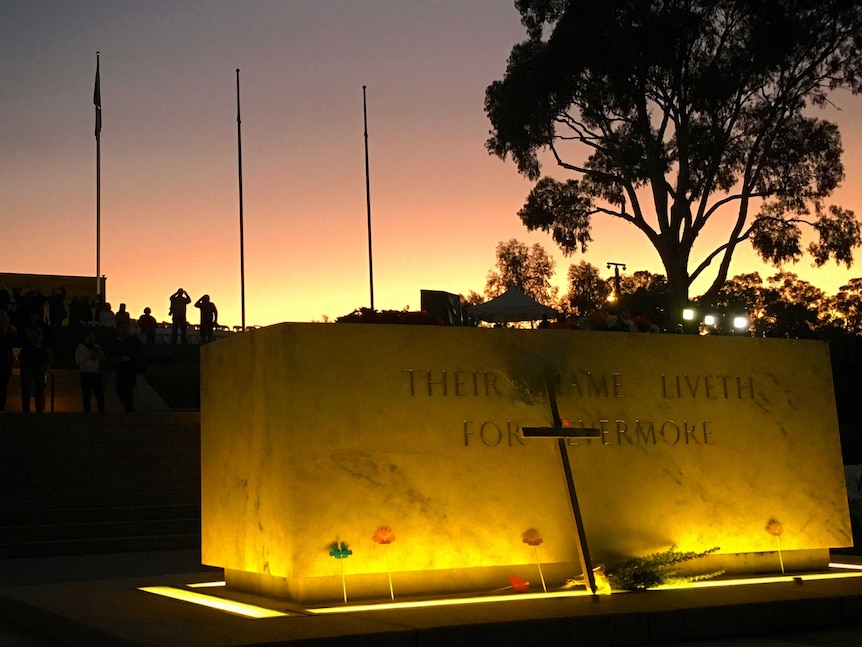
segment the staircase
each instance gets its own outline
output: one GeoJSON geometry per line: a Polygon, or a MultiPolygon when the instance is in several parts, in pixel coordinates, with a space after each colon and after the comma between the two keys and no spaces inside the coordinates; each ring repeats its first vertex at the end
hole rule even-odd
{"type": "Polygon", "coordinates": [[[198,413],[142,412],[127,414],[110,412],[104,415],[75,413],[0,413],[0,558],[35,557],[200,548],[200,418],[198,413]]]}

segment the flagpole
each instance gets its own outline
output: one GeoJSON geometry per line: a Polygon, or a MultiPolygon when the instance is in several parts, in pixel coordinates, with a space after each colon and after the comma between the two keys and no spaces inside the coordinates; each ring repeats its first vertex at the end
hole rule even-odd
{"type": "Polygon", "coordinates": [[[369,157],[366,98],[366,86],[363,84],[363,110],[364,124],[365,158],[366,190],[367,214],[368,244],[369,266],[370,302],[370,307],[373,312],[374,308],[373,268],[372,249],[371,207],[370,192],[369,157]]]}
{"type": "Polygon", "coordinates": [[[97,296],[103,294],[101,278],[100,257],[100,171],[100,137],[102,121],[101,108],[100,81],[100,52],[97,50],[97,64],[94,89],[95,125],[96,153],[96,292],[97,296]]]}
{"type": "Polygon", "coordinates": [[[238,145],[238,175],[239,197],[239,218],[240,252],[241,292],[241,316],[242,330],[245,331],[246,327],[245,300],[244,250],[243,204],[242,162],[241,127],[240,104],[240,82],[239,77],[240,69],[236,68],[237,97],[237,123],[238,145]]]}

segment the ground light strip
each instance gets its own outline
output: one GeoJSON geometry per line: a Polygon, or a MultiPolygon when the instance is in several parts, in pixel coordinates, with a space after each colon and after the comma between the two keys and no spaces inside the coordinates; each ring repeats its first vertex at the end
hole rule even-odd
{"type": "Polygon", "coordinates": [[[258,619],[262,618],[283,617],[289,614],[253,605],[233,601],[167,586],[153,586],[149,587],[139,587],[139,590],[183,601],[250,618],[258,619]]]}
{"type": "Polygon", "coordinates": [[[462,605],[490,602],[501,602],[555,598],[582,597],[589,595],[584,589],[577,591],[566,591],[543,593],[533,593],[484,596],[414,601],[394,602],[374,604],[355,605],[332,607],[306,608],[305,611],[311,614],[329,614],[379,610],[384,610],[462,605]]]}
{"type": "Polygon", "coordinates": [[[752,578],[729,579],[725,580],[709,580],[687,583],[655,586],[652,590],[666,590],[719,587],[726,586],[737,586],[773,583],[800,582],[819,580],[842,579],[858,577],[862,577],[862,572],[846,572],[842,573],[828,573],[818,574],[792,575],[752,578]]]}
{"type": "MultiPolygon", "coordinates": [[[[422,608],[524,600],[583,597],[590,595],[585,590],[514,594],[428,600],[311,608],[306,608],[304,612],[317,615],[414,608],[422,608]]],[[[139,590],[251,618],[285,617],[290,614],[195,592],[166,586],[140,587],[139,590]]],[[[859,570],[859,572],[847,572],[763,577],[705,581],[681,584],[656,586],[653,590],[671,590],[764,584],[771,583],[784,583],[862,577],[862,565],[834,563],[829,567],[859,570]]],[[[224,581],[188,584],[191,588],[225,587],[224,581]]]]}
{"type": "MultiPolygon", "coordinates": [[[[484,596],[480,597],[396,603],[388,603],[315,608],[305,608],[306,612],[312,614],[329,614],[404,608],[414,608],[502,601],[573,597],[581,597],[589,595],[585,590],[526,594],[512,594],[500,596],[484,596]]],[[[802,576],[784,576],[705,581],[675,585],[655,586],[652,590],[665,590],[735,586],[770,583],[835,579],[842,579],[852,577],[862,577],[861,573],[837,573],[813,574],[802,576]]],[[[617,591],[613,593],[623,593],[623,591],[617,591]]]]}
{"type": "Polygon", "coordinates": [[[832,562],[827,565],[831,568],[845,569],[856,570],[862,570],[862,564],[848,563],[832,562]]]}

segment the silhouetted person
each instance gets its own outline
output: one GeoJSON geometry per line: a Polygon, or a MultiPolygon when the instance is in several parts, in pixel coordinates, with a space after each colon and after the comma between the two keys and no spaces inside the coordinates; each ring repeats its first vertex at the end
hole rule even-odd
{"type": "Polygon", "coordinates": [[[72,297],[69,307],[69,325],[76,328],[87,326],[93,320],[92,308],[92,304],[89,297],[77,295],[72,297]]]}
{"type": "Polygon", "coordinates": [[[26,315],[25,320],[28,324],[31,320],[31,315],[37,312],[40,324],[44,324],[46,320],[45,315],[45,306],[47,302],[47,298],[43,294],[39,288],[28,291],[24,296],[26,315]]]}
{"type": "Polygon", "coordinates": [[[45,390],[47,374],[51,358],[50,335],[42,320],[39,311],[31,311],[29,315],[29,321],[25,328],[19,334],[21,349],[19,357],[22,409],[25,413],[30,411],[31,392],[34,396],[36,412],[43,412],[45,407],[45,390]]]}
{"type": "Polygon", "coordinates": [[[57,328],[61,327],[63,322],[68,316],[68,312],[65,305],[66,289],[62,287],[54,287],[48,299],[49,323],[52,328],[57,328]]]}
{"type": "Polygon", "coordinates": [[[14,364],[13,349],[16,343],[17,332],[13,326],[6,310],[0,310],[0,412],[5,411],[9,383],[14,364]]]}
{"type": "Polygon", "coordinates": [[[116,326],[115,315],[109,302],[102,301],[97,307],[98,309],[97,320],[100,326],[107,328],[113,328],[116,326]]]}
{"type": "Polygon", "coordinates": [[[145,307],[143,313],[138,320],[138,324],[145,337],[146,343],[149,345],[153,345],[155,341],[156,330],[158,325],[156,319],[151,314],[151,310],[149,307],[145,307]]]}
{"type": "Polygon", "coordinates": [[[186,309],[188,304],[191,303],[191,298],[183,288],[179,288],[170,298],[170,308],[169,313],[172,318],[172,344],[176,344],[179,330],[181,337],[182,344],[187,344],[187,318],[186,309]]]}
{"type": "Polygon", "coordinates": [[[114,314],[115,325],[118,326],[121,322],[130,323],[131,321],[130,315],[126,308],[126,303],[120,303],[119,310],[114,314]]]}
{"type": "Polygon", "coordinates": [[[10,297],[9,309],[8,310],[13,325],[20,333],[26,325],[28,320],[28,316],[26,304],[22,292],[22,288],[18,287],[13,287],[10,297]]]}
{"type": "Polygon", "coordinates": [[[83,340],[78,346],[75,353],[75,360],[80,370],[80,380],[83,402],[83,411],[87,413],[91,412],[91,398],[95,396],[98,410],[101,414],[105,412],[105,403],[102,373],[102,367],[105,361],[105,357],[101,348],[95,341],[95,333],[94,329],[88,329],[84,334],[83,340]]]}
{"type": "Polygon", "coordinates": [[[194,304],[200,311],[200,327],[201,343],[205,344],[214,340],[214,327],[217,323],[218,312],[216,306],[210,299],[209,295],[205,294],[194,304]]]}
{"type": "Polygon", "coordinates": [[[111,356],[116,372],[116,392],[126,412],[134,412],[133,396],[137,373],[143,372],[143,348],[139,338],[131,334],[129,322],[123,322],[117,326],[117,337],[113,344],[111,356]]]}

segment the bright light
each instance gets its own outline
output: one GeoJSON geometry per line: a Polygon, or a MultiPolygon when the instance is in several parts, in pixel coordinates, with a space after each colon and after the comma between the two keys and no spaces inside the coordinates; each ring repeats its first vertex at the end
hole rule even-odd
{"type": "Polygon", "coordinates": [[[862,573],[851,572],[847,573],[826,573],[816,574],[772,576],[748,578],[718,580],[708,580],[678,584],[673,584],[656,586],[651,590],[663,590],[697,588],[706,588],[749,585],[764,584],[768,583],[797,582],[802,583],[806,581],[841,579],[856,577],[862,577],[862,573]]]}
{"type": "Polygon", "coordinates": [[[609,294],[606,300],[609,302],[613,302],[617,299],[616,298],[615,294],[611,293],[612,294],[609,294]]]}
{"type": "Polygon", "coordinates": [[[749,325],[749,322],[747,318],[743,316],[735,316],[733,320],[733,327],[738,330],[742,331],[747,329],[749,325]]]}
{"type": "Polygon", "coordinates": [[[862,564],[844,563],[838,563],[832,562],[827,565],[831,568],[834,568],[856,570],[862,570],[862,564]]]}
{"type": "Polygon", "coordinates": [[[706,326],[711,326],[715,325],[716,321],[716,316],[711,314],[705,316],[703,322],[706,326]]]}
{"type": "Polygon", "coordinates": [[[166,586],[153,586],[151,587],[139,587],[139,590],[183,601],[250,618],[262,618],[283,617],[290,614],[243,603],[166,586]]]}
{"type": "Polygon", "coordinates": [[[226,587],[226,581],[213,581],[209,582],[191,583],[187,585],[190,588],[209,588],[226,587]]]}
{"type": "Polygon", "coordinates": [[[692,321],[695,317],[695,313],[693,309],[689,308],[684,308],[682,314],[683,320],[688,321],[692,321]]]}
{"type": "Polygon", "coordinates": [[[315,608],[305,608],[306,612],[314,614],[329,614],[381,610],[385,610],[475,604],[479,603],[542,599],[553,598],[581,597],[591,595],[586,590],[568,591],[516,594],[472,597],[400,602],[315,608]]]}

